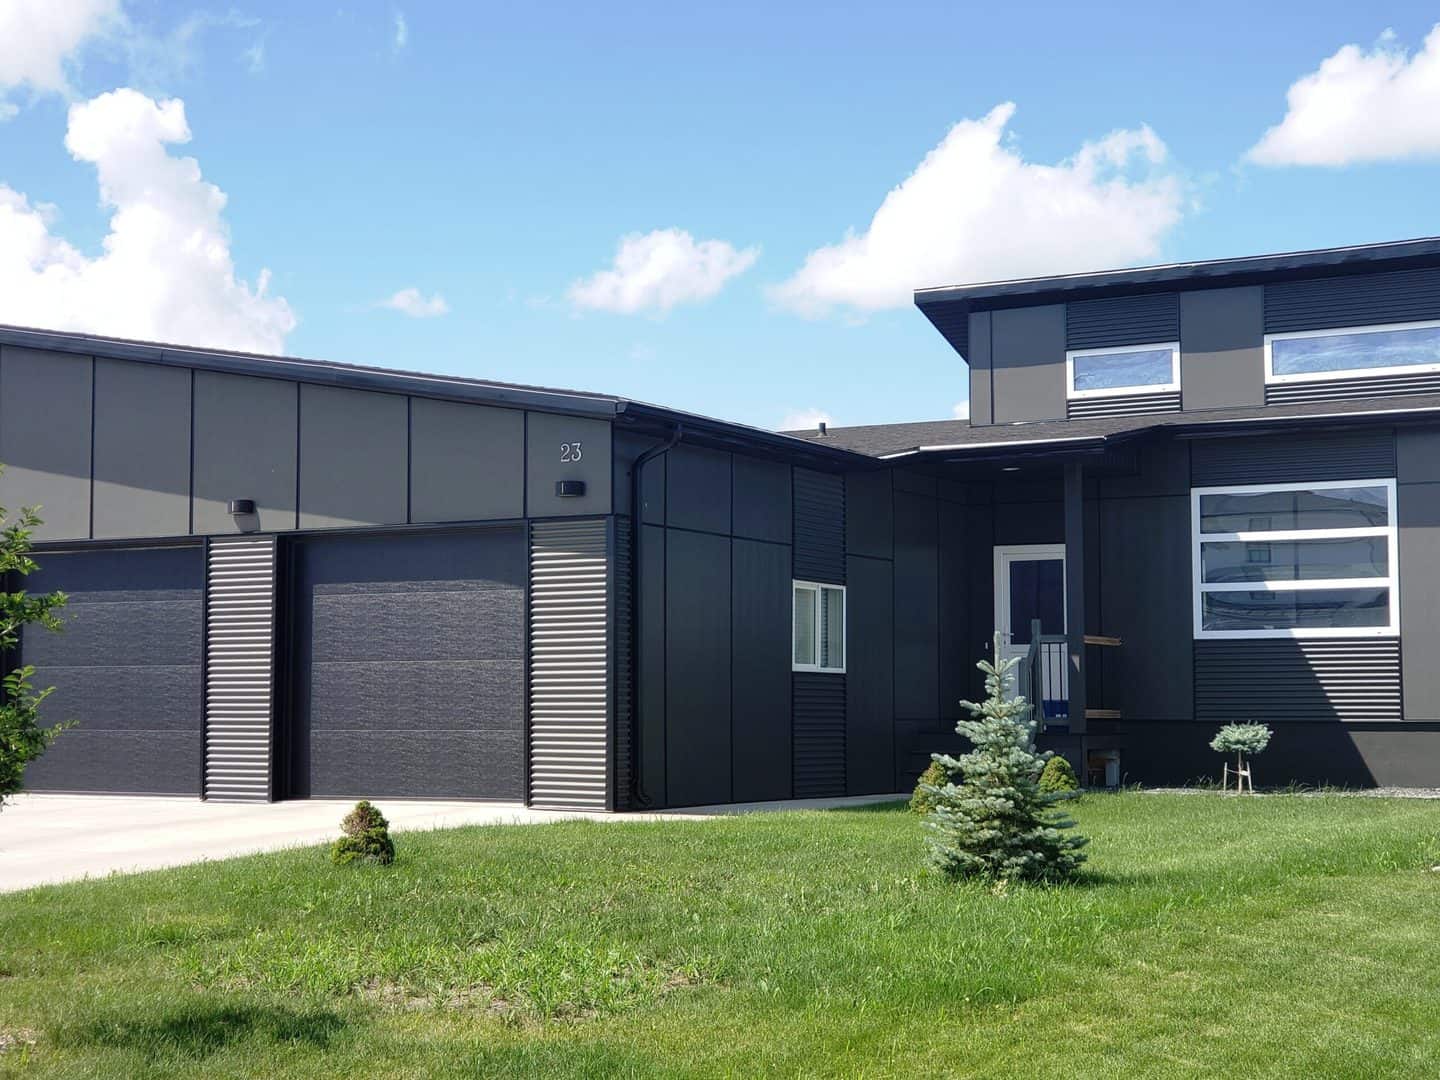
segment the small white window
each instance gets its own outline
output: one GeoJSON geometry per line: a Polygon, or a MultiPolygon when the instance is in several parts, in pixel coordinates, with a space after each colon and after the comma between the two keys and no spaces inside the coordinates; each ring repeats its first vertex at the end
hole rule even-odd
{"type": "Polygon", "coordinates": [[[1440,321],[1431,321],[1272,334],[1265,335],[1265,377],[1267,383],[1277,384],[1440,372],[1440,321]]]}
{"type": "Polygon", "coordinates": [[[846,592],[844,586],[796,581],[793,587],[793,641],[792,664],[794,670],[843,673],[845,669],[846,631],[846,592]]]}
{"type": "Polygon", "coordinates": [[[1398,551],[1394,479],[1196,489],[1192,490],[1194,601],[1194,632],[1197,639],[1396,636],[1399,629],[1398,551]]]}
{"type": "Polygon", "coordinates": [[[1178,342],[1067,351],[1067,391],[1069,399],[1083,399],[1169,392],[1180,390],[1179,355],[1178,342]]]}

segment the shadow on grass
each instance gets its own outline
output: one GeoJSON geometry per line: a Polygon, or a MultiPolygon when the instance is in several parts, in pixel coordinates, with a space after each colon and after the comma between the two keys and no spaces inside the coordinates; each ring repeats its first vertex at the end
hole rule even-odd
{"type": "Polygon", "coordinates": [[[176,1009],[157,1019],[101,1019],[70,1027],[58,1034],[57,1042],[135,1050],[149,1054],[177,1053],[194,1058],[208,1057],[238,1042],[255,1039],[274,1045],[295,1045],[326,1050],[346,1026],[346,1021],[332,1011],[321,1009],[298,1010],[283,1006],[238,1004],[212,1005],[197,1004],[176,1009]]]}
{"type": "Polygon", "coordinates": [[[822,812],[831,813],[875,813],[888,814],[908,811],[908,801],[901,799],[895,800],[825,808],[822,812]]]}

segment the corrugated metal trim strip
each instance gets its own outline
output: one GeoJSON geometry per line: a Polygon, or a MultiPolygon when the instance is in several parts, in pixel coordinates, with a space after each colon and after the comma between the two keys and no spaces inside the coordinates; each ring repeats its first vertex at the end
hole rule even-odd
{"type": "Polygon", "coordinates": [[[632,524],[630,518],[616,518],[614,529],[614,600],[615,622],[613,675],[615,719],[613,725],[614,739],[614,804],[616,809],[631,809],[632,762],[634,731],[634,663],[631,644],[632,594],[631,571],[632,524]]]}
{"type": "Polygon", "coordinates": [[[1263,438],[1221,438],[1196,440],[1191,447],[1192,485],[1199,486],[1253,483],[1277,483],[1394,477],[1396,470],[1395,440],[1392,430],[1386,430],[1312,436],[1279,436],[1263,438]]]}
{"type": "Polygon", "coordinates": [[[1440,373],[1413,374],[1378,377],[1362,377],[1298,383],[1269,385],[1266,389],[1266,404],[1286,404],[1311,401],[1440,393],[1440,373]]]}
{"type": "Polygon", "coordinates": [[[610,564],[605,520],[534,522],[531,527],[530,556],[529,693],[529,804],[542,808],[610,810],[610,634],[609,630],[610,564]]]}
{"type": "Polygon", "coordinates": [[[1134,395],[1112,398],[1082,399],[1071,400],[1067,404],[1067,419],[1088,419],[1121,416],[1178,412],[1181,408],[1181,397],[1179,392],[1165,392],[1154,394],[1134,395]]]}
{"type": "Polygon", "coordinates": [[[1066,327],[1067,349],[1081,349],[1179,341],[1179,294],[1165,293],[1073,302],[1066,305],[1066,327]]]}
{"type": "Polygon", "coordinates": [[[1399,639],[1362,638],[1358,639],[1195,641],[1195,707],[1197,720],[1221,723],[1236,721],[1398,721],[1403,719],[1399,639]]]}
{"type": "Polygon", "coordinates": [[[1334,328],[1392,322],[1420,321],[1440,318],[1440,269],[1425,269],[1339,276],[1267,285],[1264,290],[1264,329],[1267,333],[1334,328]]]}
{"type": "Polygon", "coordinates": [[[204,795],[209,800],[268,801],[271,796],[276,544],[274,536],[216,537],[208,542],[205,629],[205,737],[204,795]]]}
{"type": "Polygon", "coordinates": [[[846,679],[844,675],[803,672],[795,672],[792,677],[793,711],[793,766],[794,798],[839,796],[845,794],[846,776],[846,679]]]}

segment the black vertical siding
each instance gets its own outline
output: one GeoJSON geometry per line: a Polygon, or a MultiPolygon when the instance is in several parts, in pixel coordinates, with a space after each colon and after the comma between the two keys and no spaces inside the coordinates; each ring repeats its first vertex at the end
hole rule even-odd
{"type": "Polygon", "coordinates": [[[846,675],[796,671],[793,675],[794,712],[794,796],[798,798],[838,796],[846,794],[846,675]]]}
{"type": "Polygon", "coordinates": [[[1386,323],[1440,319],[1440,269],[1427,268],[1412,270],[1338,276],[1265,285],[1264,310],[1264,330],[1273,333],[1386,323]]]}
{"type": "Polygon", "coordinates": [[[614,536],[612,560],[614,621],[613,626],[614,647],[612,651],[613,723],[613,783],[614,805],[616,809],[631,809],[633,800],[632,795],[634,775],[634,678],[632,560],[632,520],[622,517],[614,519],[614,536]]]}
{"type": "Polygon", "coordinates": [[[669,529],[666,544],[666,744],[668,804],[677,806],[728,802],[731,798],[731,541],[729,537],[669,529]]]}
{"type": "Polygon", "coordinates": [[[1179,293],[1161,293],[1151,295],[1129,296],[1068,303],[1066,313],[1066,340],[1068,349],[1084,349],[1171,342],[1179,340],[1179,293]]]}
{"type": "Polygon", "coordinates": [[[1271,640],[1203,640],[1195,642],[1195,706],[1197,719],[1219,723],[1251,721],[1401,721],[1400,641],[1393,638],[1358,638],[1352,639],[1271,640]]]}
{"type": "MultiPolygon", "coordinates": [[[[666,641],[667,578],[666,565],[667,529],[657,525],[644,525],[642,529],[639,572],[640,628],[637,662],[639,675],[636,696],[638,722],[635,727],[640,774],[636,779],[637,806],[670,806],[667,790],[667,714],[666,688],[669,677],[666,641]]],[[[651,462],[646,472],[663,464],[663,458],[651,462]]]]}
{"type": "Polygon", "coordinates": [[[790,549],[785,545],[736,538],[732,541],[731,648],[733,798],[739,802],[783,799],[791,796],[792,771],[791,688],[791,624],[790,549]]]}
{"type": "Polygon", "coordinates": [[[846,794],[870,794],[894,791],[893,648],[894,621],[892,564],[889,560],[852,556],[848,560],[848,647],[845,712],[846,794]]]}
{"type": "Polygon", "coordinates": [[[1392,429],[1312,435],[1292,435],[1256,438],[1230,438],[1195,441],[1192,450],[1192,483],[1198,487],[1234,484],[1277,483],[1394,477],[1396,469],[1395,439],[1392,429]]]}
{"type": "Polygon", "coordinates": [[[845,580],[845,486],[843,476],[796,468],[793,475],[794,525],[794,574],[797,579],[842,584],[845,580]]]}

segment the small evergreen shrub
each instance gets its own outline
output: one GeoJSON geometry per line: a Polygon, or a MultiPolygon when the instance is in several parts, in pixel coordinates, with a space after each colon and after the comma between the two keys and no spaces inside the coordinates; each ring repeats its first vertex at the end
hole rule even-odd
{"type": "Polygon", "coordinates": [[[360,862],[388,865],[394,862],[395,854],[393,842],[388,833],[388,822],[378,808],[363,799],[346,815],[341,824],[344,835],[332,845],[332,860],[337,866],[360,862]]]}
{"type": "Polygon", "coordinates": [[[1041,773],[1037,788],[1043,793],[1060,795],[1066,797],[1078,794],[1080,786],[1074,770],[1067,758],[1061,755],[1055,755],[1047,761],[1041,773]]]}
{"type": "Polygon", "coordinates": [[[931,791],[942,788],[951,781],[950,775],[938,761],[932,761],[919,778],[909,803],[909,808],[912,813],[924,815],[932,811],[935,805],[935,798],[931,791]]]}
{"type": "Polygon", "coordinates": [[[1234,723],[1223,725],[1209,746],[1219,753],[1260,754],[1267,746],[1273,734],[1267,725],[1256,723],[1234,723]]]}

